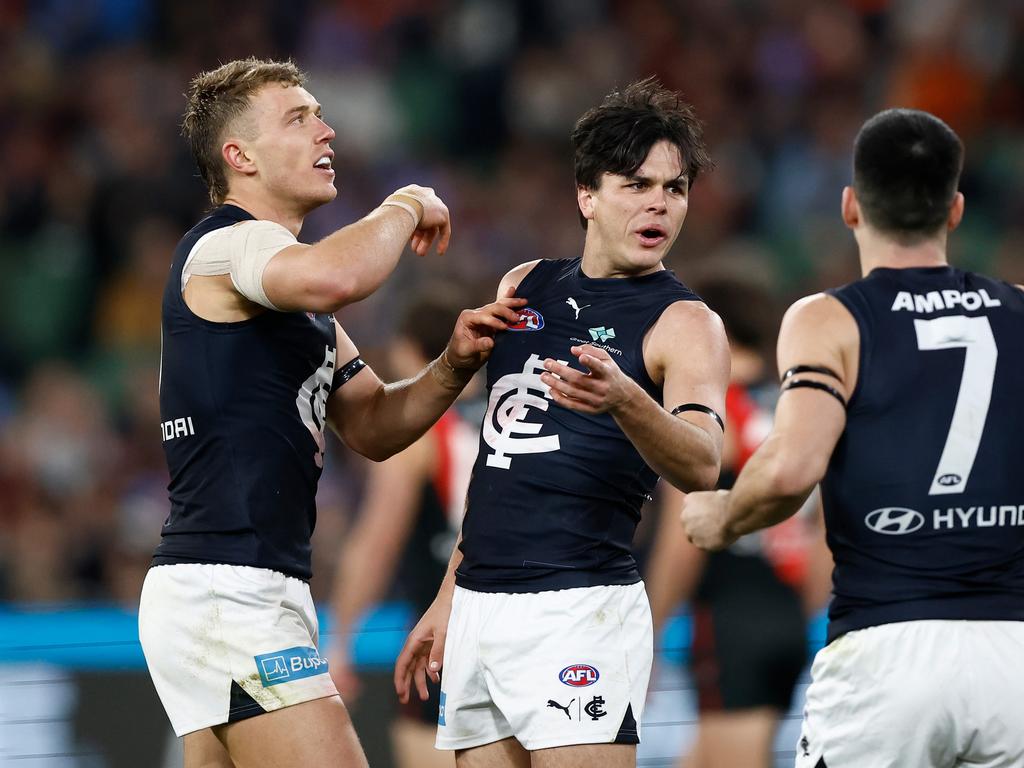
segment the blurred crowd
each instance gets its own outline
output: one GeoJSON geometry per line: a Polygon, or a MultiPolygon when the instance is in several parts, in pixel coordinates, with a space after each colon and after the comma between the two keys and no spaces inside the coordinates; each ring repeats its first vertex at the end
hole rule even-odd
{"type": "MultiPolygon", "coordinates": [[[[336,130],[338,200],[309,217],[301,239],[312,241],[369,211],[396,187],[413,182],[435,186],[453,211],[454,246],[444,259],[408,257],[380,293],[338,316],[369,361],[381,363],[406,291],[429,276],[463,285],[467,305],[481,303],[507,268],[531,258],[577,256],[580,246],[568,137],[574,119],[613,87],[652,73],[687,95],[702,116],[717,170],[697,181],[686,225],[669,263],[682,278],[722,268],[756,276],[783,300],[856,277],[855,245],[838,218],[840,190],[849,180],[851,142],[863,119],[887,105],[913,106],[935,112],[957,129],[967,145],[966,218],[950,249],[954,262],[1024,283],[1024,4],[1010,0],[313,0],[184,3],[165,0],[0,0],[0,385],[0,601],[116,600],[133,606],[167,508],[157,400],[161,296],[173,246],[209,204],[179,130],[185,85],[200,70],[241,56],[291,57],[308,73],[327,120],[336,130]]],[[[324,598],[344,531],[361,492],[365,464],[336,444],[320,492],[313,595],[324,598]]]]}

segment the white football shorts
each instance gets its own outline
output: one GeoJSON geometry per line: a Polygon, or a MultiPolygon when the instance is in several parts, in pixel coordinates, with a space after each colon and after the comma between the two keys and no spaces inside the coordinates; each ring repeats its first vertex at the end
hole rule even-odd
{"type": "Polygon", "coordinates": [[[1019,714],[1024,695],[1024,621],[920,620],[876,626],[847,633],[821,650],[814,659],[801,733],[796,752],[796,768],[951,768],[1019,768],[1024,765],[1024,733],[1019,714]]]}
{"type": "Polygon", "coordinates": [[[639,743],[639,730],[653,659],[652,619],[644,584],[640,582],[630,585],[601,586],[532,593],[483,593],[456,587],[445,645],[436,746],[440,749],[467,749],[515,736],[527,750],[592,743],[639,743]]]}
{"type": "Polygon", "coordinates": [[[139,635],[147,664],[159,697],[178,736],[212,726],[232,722],[310,700],[338,695],[326,662],[317,652],[318,622],[307,583],[268,569],[220,564],[174,564],[151,567],[143,585],[139,615],[139,635]]]}

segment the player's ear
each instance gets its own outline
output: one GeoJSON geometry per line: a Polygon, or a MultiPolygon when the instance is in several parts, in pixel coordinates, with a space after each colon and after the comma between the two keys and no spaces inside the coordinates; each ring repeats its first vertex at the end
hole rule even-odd
{"type": "Polygon", "coordinates": [[[245,148],[240,140],[234,139],[225,142],[222,146],[222,156],[226,163],[229,169],[245,175],[251,175],[256,173],[257,169],[256,165],[252,158],[248,155],[245,148]]]}
{"type": "Polygon", "coordinates": [[[851,229],[855,229],[860,224],[861,218],[859,207],[855,191],[852,186],[847,186],[843,188],[841,204],[841,211],[843,222],[851,229]]]}
{"type": "Polygon", "coordinates": [[[594,217],[594,191],[583,185],[577,185],[577,198],[580,211],[585,220],[592,220],[594,217]]]}
{"type": "Polygon", "coordinates": [[[957,192],[952,203],[947,221],[947,231],[953,231],[960,223],[963,217],[965,201],[964,196],[961,192],[957,192]]]}

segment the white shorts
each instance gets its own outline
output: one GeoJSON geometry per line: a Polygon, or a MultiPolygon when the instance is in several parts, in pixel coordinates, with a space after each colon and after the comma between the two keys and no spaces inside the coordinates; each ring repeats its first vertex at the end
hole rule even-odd
{"type": "Polygon", "coordinates": [[[950,768],[969,765],[973,768],[1019,768],[1024,765],[1024,730],[1019,719],[1024,693],[1024,622],[922,620],[882,625],[848,633],[821,650],[814,660],[795,764],[797,768],[950,768]]]}
{"type": "Polygon", "coordinates": [[[231,565],[179,564],[151,567],[144,582],[139,613],[139,637],[155,687],[177,735],[243,719],[318,698],[338,695],[326,662],[317,651],[318,622],[307,583],[267,569],[231,565]]]}
{"type": "Polygon", "coordinates": [[[654,655],[650,608],[642,581],[632,585],[591,587],[532,593],[482,593],[456,587],[444,653],[440,707],[436,745],[440,749],[467,749],[515,736],[527,750],[591,743],[638,743],[640,724],[654,655]]]}

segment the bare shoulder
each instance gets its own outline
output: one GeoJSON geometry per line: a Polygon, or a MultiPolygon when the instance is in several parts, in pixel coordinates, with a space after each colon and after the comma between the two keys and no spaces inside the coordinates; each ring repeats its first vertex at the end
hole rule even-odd
{"type": "Polygon", "coordinates": [[[644,359],[652,379],[656,382],[661,382],[667,369],[682,366],[693,369],[706,365],[712,371],[721,372],[727,378],[729,370],[729,346],[723,322],[717,314],[701,301],[678,301],[666,307],[644,340],[644,359]]]}
{"type": "Polygon", "coordinates": [[[824,335],[831,332],[857,332],[856,323],[851,313],[840,301],[830,294],[822,292],[807,296],[796,301],[787,311],[783,319],[780,334],[809,332],[818,335],[824,335]]]}
{"type": "Polygon", "coordinates": [[[720,317],[703,302],[686,300],[674,302],[662,312],[652,329],[651,334],[652,341],[660,340],[667,341],[674,339],[676,344],[680,334],[685,334],[688,342],[692,340],[702,344],[727,344],[724,325],[720,317]]]}
{"type": "Polygon", "coordinates": [[[537,259],[520,264],[507,272],[500,281],[497,292],[497,298],[502,298],[509,287],[516,288],[521,282],[541,260],[537,259]]]}
{"type": "MultiPolygon", "coordinates": [[[[778,368],[780,375],[796,366],[810,366],[825,367],[836,373],[848,397],[852,394],[857,377],[860,338],[857,325],[852,313],[837,299],[828,293],[818,293],[798,300],[787,311],[783,319],[778,338],[778,368]]],[[[818,374],[806,374],[811,378],[818,378],[818,374]]]]}

